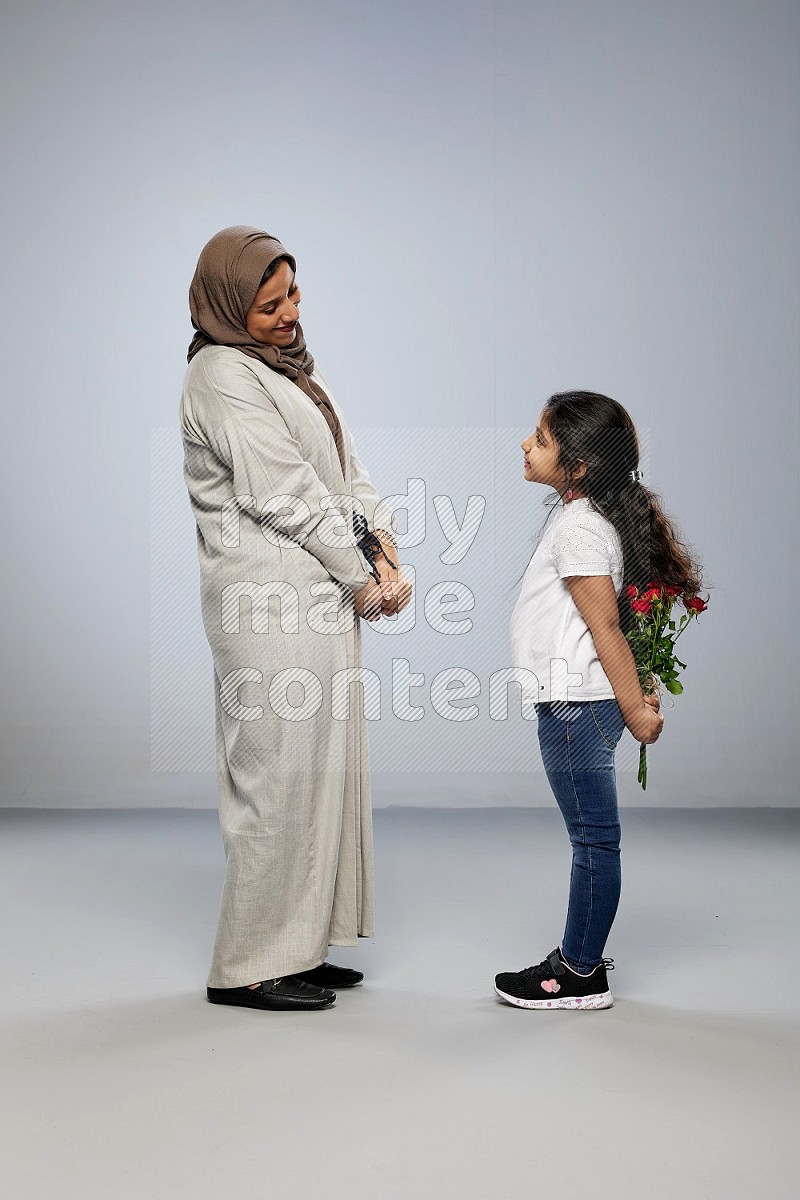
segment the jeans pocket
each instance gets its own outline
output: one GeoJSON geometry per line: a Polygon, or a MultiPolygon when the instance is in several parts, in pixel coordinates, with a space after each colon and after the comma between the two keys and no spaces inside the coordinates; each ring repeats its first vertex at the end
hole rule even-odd
{"type": "Polygon", "coordinates": [[[624,720],[618,705],[615,701],[589,702],[589,708],[596,727],[602,738],[610,748],[615,749],[619,741],[624,728],[624,720]],[[600,706],[606,705],[605,710],[600,706]]]}

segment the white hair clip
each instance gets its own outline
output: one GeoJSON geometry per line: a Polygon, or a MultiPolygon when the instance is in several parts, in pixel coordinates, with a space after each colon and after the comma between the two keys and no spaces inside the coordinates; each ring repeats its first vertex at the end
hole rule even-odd
{"type": "Polygon", "coordinates": [[[638,469],[632,469],[629,473],[631,480],[636,483],[640,482],[642,478],[642,472],[638,469]]]}

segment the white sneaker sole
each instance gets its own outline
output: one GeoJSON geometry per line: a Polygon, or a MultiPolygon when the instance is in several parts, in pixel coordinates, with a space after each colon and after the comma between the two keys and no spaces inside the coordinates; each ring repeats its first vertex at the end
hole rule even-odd
{"type": "Polygon", "coordinates": [[[611,991],[583,997],[571,997],[555,998],[551,1000],[531,1000],[519,998],[505,993],[495,986],[495,991],[502,999],[515,1006],[531,1009],[552,1009],[593,1010],[609,1008],[615,1003],[611,991]]]}

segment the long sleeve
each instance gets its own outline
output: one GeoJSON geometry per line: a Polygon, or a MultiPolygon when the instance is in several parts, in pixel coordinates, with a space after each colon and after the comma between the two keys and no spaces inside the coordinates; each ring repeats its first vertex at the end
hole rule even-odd
{"type": "MultiPolygon", "coordinates": [[[[346,443],[348,448],[351,482],[350,490],[352,497],[358,500],[363,507],[368,531],[374,530],[375,510],[381,498],[358,454],[354,437],[345,420],[347,434],[346,443]]],[[[343,421],[343,415],[333,394],[329,383],[317,364],[315,368],[314,377],[327,393],[339,418],[343,421]]],[[[396,520],[393,513],[389,513],[386,517],[381,519],[381,527],[393,533],[397,532],[396,520]]]]}
{"type": "MultiPolygon", "coordinates": [[[[348,430],[349,438],[351,478],[351,490],[353,497],[361,502],[370,532],[374,529],[375,515],[376,508],[381,499],[380,495],[371,480],[365,467],[359,458],[354,437],[348,430]]],[[[391,532],[396,532],[396,525],[394,515],[389,514],[387,519],[382,520],[381,527],[386,528],[391,532]]]]}
{"type": "Polygon", "coordinates": [[[222,371],[204,371],[208,409],[207,419],[202,422],[204,434],[217,457],[231,470],[235,495],[255,497],[256,518],[315,556],[332,577],[357,592],[370,578],[370,566],[357,545],[356,537],[341,512],[329,500],[331,493],[306,458],[259,378],[246,364],[238,362],[222,371]],[[275,497],[296,497],[294,511],[263,507],[275,497]]]}

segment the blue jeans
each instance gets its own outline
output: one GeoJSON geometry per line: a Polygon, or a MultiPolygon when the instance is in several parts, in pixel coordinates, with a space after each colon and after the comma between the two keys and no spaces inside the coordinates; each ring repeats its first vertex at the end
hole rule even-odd
{"type": "Polygon", "coordinates": [[[548,780],[565,821],[573,849],[568,912],[561,950],[570,965],[581,971],[587,972],[599,963],[619,904],[621,880],[620,865],[620,830],[613,754],[624,728],[623,716],[615,699],[595,701],[537,703],[539,743],[548,780]]]}

